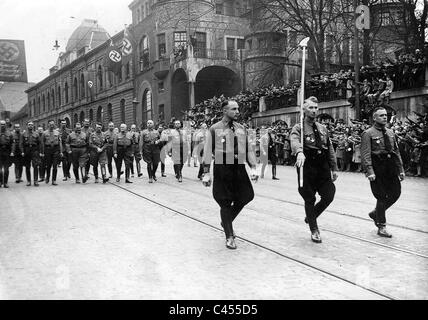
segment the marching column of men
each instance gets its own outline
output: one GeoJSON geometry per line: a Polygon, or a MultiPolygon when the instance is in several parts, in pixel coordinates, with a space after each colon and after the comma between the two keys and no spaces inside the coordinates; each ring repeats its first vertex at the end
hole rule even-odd
{"type": "MultiPolygon", "coordinates": [[[[233,222],[246,205],[254,199],[254,192],[251,181],[258,181],[257,162],[264,168],[267,162],[256,158],[253,146],[255,139],[244,126],[237,122],[240,107],[236,101],[231,100],[222,103],[223,119],[209,127],[203,123],[199,130],[190,135],[187,130],[183,130],[181,120],[174,121],[174,128],[165,128],[161,125],[156,129],[152,120],[147,121],[147,128],[139,134],[134,124],[128,132],[126,124],[121,124],[117,133],[113,122],[109,122],[108,131],[102,132],[102,123],[97,123],[94,132],[86,119],[84,128],[77,122],[73,131],[69,132],[65,121],[61,121],[61,128],[56,130],[54,121],[48,121],[48,130],[36,129],[33,122],[29,121],[24,132],[15,124],[13,133],[4,120],[0,121],[0,187],[8,188],[9,168],[14,161],[16,182],[20,182],[24,165],[28,186],[39,186],[38,181],[49,182],[52,177],[52,185],[56,185],[58,161],[63,160],[64,181],[70,178],[69,168],[72,163],[76,183],[86,183],[90,166],[92,164],[95,183],[99,183],[99,165],[103,183],[107,183],[112,176],[112,159],[115,159],[118,183],[122,174],[122,161],[125,165],[125,182],[130,184],[131,169],[135,158],[139,177],[141,175],[140,158],[146,162],[149,182],[157,181],[156,172],[161,161],[161,176],[165,177],[165,162],[167,153],[172,159],[175,176],[181,183],[183,164],[187,157],[197,157],[200,164],[198,177],[206,187],[211,185],[210,167],[213,160],[213,197],[220,207],[220,221],[225,234],[227,249],[237,249],[233,222]],[[193,151],[189,156],[190,146],[189,136],[193,137],[193,151]],[[250,178],[245,167],[245,161],[250,167],[250,178]],[[31,167],[33,167],[33,179],[31,179],[31,167]]],[[[316,97],[310,97],[304,101],[304,112],[303,127],[296,123],[290,134],[291,149],[296,158],[298,190],[304,201],[305,221],[309,226],[312,242],[322,243],[317,220],[334,199],[336,189],[334,182],[337,178],[337,165],[335,153],[326,127],[316,121],[318,110],[318,101],[316,97]],[[321,197],[316,203],[316,193],[321,197]]],[[[376,108],[373,114],[374,125],[363,133],[361,150],[363,166],[376,202],[375,209],[368,214],[377,227],[379,236],[390,238],[391,234],[386,229],[386,211],[399,199],[401,192],[401,182],[405,175],[396,139],[392,130],[386,129],[387,115],[385,108],[376,108]]],[[[274,166],[276,161],[268,153],[273,138],[270,131],[263,137],[261,149],[274,166]]],[[[272,179],[276,179],[276,171],[273,166],[272,179]]]]}

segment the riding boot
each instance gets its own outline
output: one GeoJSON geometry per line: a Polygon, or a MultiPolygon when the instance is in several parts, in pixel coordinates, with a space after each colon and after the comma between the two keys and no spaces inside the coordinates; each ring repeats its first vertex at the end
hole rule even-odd
{"type": "Polygon", "coordinates": [[[138,177],[141,177],[142,175],[141,170],[141,166],[140,162],[137,162],[136,165],[137,169],[137,173],[138,177]]]}
{"type": "Polygon", "coordinates": [[[106,176],[106,170],[105,165],[101,165],[101,171],[103,182],[104,183],[108,182],[109,180],[106,176]]]}

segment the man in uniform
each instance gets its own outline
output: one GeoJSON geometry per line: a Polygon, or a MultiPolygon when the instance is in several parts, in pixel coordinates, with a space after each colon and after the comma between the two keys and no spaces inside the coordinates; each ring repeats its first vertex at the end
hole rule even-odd
{"type": "MultiPolygon", "coordinates": [[[[39,182],[41,182],[45,181],[46,163],[45,157],[44,157],[42,153],[41,157],[41,161],[39,167],[39,182]]],[[[38,132],[40,140],[41,142],[42,140],[42,136],[44,131],[43,127],[38,127],[38,132]]],[[[43,154],[43,149],[42,152],[43,154]]]]}
{"type": "Polygon", "coordinates": [[[230,249],[236,249],[236,244],[234,240],[233,222],[245,205],[249,203],[254,197],[254,193],[252,185],[245,168],[245,160],[251,168],[251,179],[257,180],[256,167],[256,159],[255,154],[249,145],[247,134],[245,127],[236,121],[239,115],[239,107],[237,101],[226,101],[222,104],[223,114],[222,120],[211,126],[207,135],[204,151],[204,171],[203,184],[208,187],[211,183],[211,177],[209,173],[213,154],[215,155],[214,164],[214,169],[213,194],[215,201],[220,205],[221,225],[223,226],[226,238],[226,247],[230,249]]]}
{"type": "Polygon", "coordinates": [[[132,133],[128,132],[126,124],[121,124],[119,133],[114,137],[113,149],[114,157],[116,160],[117,177],[116,181],[120,182],[121,171],[122,165],[123,160],[125,164],[125,183],[133,183],[129,180],[130,174],[130,168],[132,164],[132,159],[133,155],[132,148],[132,133]]]}
{"type": "Polygon", "coordinates": [[[98,172],[98,164],[102,165],[101,166],[101,171],[103,182],[104,183],[108,182],[109,179],[106,176],[106,169],[107,159],[106,150],[107,146],[104,133],[101,131],[102,127],[102,123],[97,123],[95,132],[91,134],[90,139],[89,137],[90,157],[91,165],[93,166],[93,170],[95,178],[95,183],[99,183],[98,172]]]}
{"type": "MultiPolygon", "coordinates": [[[[89,139],[90,135],[92,134],[94,130],[90,127],[90,123],[89,119],[85,118],[83,122],[82,132],[86,134],[87,139],[89,139]]],[[[88,159],[87,164],[86,162],[85,172],[89,173],[91,164],[91,163],[88,159]]],[[[88,158],[89,160],[89,149],[88,151],[88,158]]],[[[89,179],[89,176],[87,176],[86,179],[89,179]]]]}
{"type": "Polygon", "coordinates": [[[335,186],[333,182],[337,179],[337,165],[335,153],[329,137],[327,128],[316,121],[315,122],[318,110],[318,101],[316,97],[310,97],[304,101],[304,110],[303,133],[300,124],[296,124],[291,131],[290,138],[292,153],[297,156],[296,164],[298,175],[298,180],[300,185],[300,167],[303,167],[303,186],[299,185],[298,190],[305,203],[305,211],[306,215],[305,222],[309,224],[312,242],[318,243],[322,243],[317,223],[317,219],[333,200],[335,193],[335,186]],[[315,205],[317,191],[320,196],[320,201],[315,205]],[[301,140],[301,134],[303,134],[304,142],[302,147],[301,140]]]}
{"type": "Polygon", "coordinates": [[[132,139],[132,143],[133,157],[131,167],[131,176],[133,179],[134,175],[134,168],[133,163],[135,159],[138,177],[142,176],[141,170],[141,166],[140,162],[142,158],[142,155],[140,149],[140,134],[137,130],[137,127],[134,123],[131,127],[132,139]]]}
{"type": "Polygon", "coordinates": [[[163,125],[161,123],[158,127],[158,131],[161,137],[159,145],[160,151],[161,172],[161,177],[166,177],[165,170],[165,164],[167,152],[167,145],[169,138],[169,128],[165,129],[163,125]]]}
{"type": "Polygon", "coordinates": [[[113,122],[109,122],[108,126],[108,130],[104,133],[106,142],[106,147],[107,165],[109,173],[109,178],[112,178],[112,168],[113,150],[113,146],[115,134],[116,134],[114,130],[115,130],[114,124],[113,122]]]}
{"type": "Polygon", "coordinates": [[[26,169],[27,186],[31,186],[31,165],[33,168],[33,176],[34,186],[39,186],[38,179],[39,170],[39,166],[41,162],[42,146],[41,139],[38,133],[34,129],[34,123],[31,121],[27,123],[27,129],[22,135],[20,150],[22,151],[23,163],[26,169]]]}
{"type": "Polygon", "coordinates": [[[14,155],[15,143],[14,145],[13,134],[7,128],[6,121],[0,119],[0,187],[3,185],[4,188],[9,188],[8,183],[9,171],[9,167],[11,164],[11,159],[14,155]]]}
{"type": "Polygon", "coordinates": [[[15,166],[15,173],[16,183],[19,183],[23,181],[22,179],[23,165],[22,149],[20,149],[21,145],[22,135],[21,131],[20,124],[15,124],[14,127],[13,138],[15,146],[15,149],[13,161],[15,166]]]}
{"type": "Polygon", "coordinates": [[[194,157],[197,157],[200,165],[199,169],[198,176],[197,176],[199,180],[202,180],[203,174],[204,173],[203,156],[204,147],[207,135],[208,135],[208,128],[206,123],[202,123],[199,130],[195,132],[194,143],[195,143],[193,152],[195,153],[194,157]]]}
{"type": "Polygon", "coordinates": [[[156,174],[157,168],[160,161],[160,151],[159,144],[161,143],[160,136],[158,130],[154,129],[154,122],[151,120],[147,120],[147,129],[143,130],[140,141],[140,152],[143,156],[144,161],[147,163],[147,170],[149,178],[149,183],[153,183],[153,180],[157,182],[156,174]]]}
{"type": "Polygon", "coordinates": [[[66,143],[67,151],[72,157],[73,171],[76,179],[76,183],[80,183],[79,174],[79,167],[82,178],[83,183],[86,183],[87,179],[88,172],[86,169],[86,164],[88,160],[87,145],[88,147],[88,138],[84,132],[82,132],[81,123],[76,123],[75,127],[75,131],[70,134],[67,139],[66,143]]]}
{"type": "Polygon", "coordinates": [[[61,138],[59,131],[55,129],[55,124],[54,120],[49,120],[48,125],[48,130],[45,131],[42,136],[42,154],[44,155],[46,163],[46,176],[45,181],[47,185],[50,179],[51,169],[52,167],[52,185],[56,186],[57,171],[59,160],[62,158],[63,154],[61,138]]]}
{"type": "Polygon", "coordinates": [[[386,210],[392,206],[398,199],[401,193],[401,182],[405,176],[401,158],[394,132],[390,129],[386,129],[387,119],[387,113],[384,108],[379,107],[374,110],[373,117],[374,122],[373,126],[365,131],[362,136],[361,152],[362,162],[367,177],[370,182],[372,192],[377,201],[375,209],[368,214],[378,228],[378,235],[384,237],[393,237],[386,229],[386,210]]]}
{"type": "Polygon", "coordinates": [[[184,161],[190,147],[187,137],[186,133],[181,129],[182,125],[180,120],[174,120],[174,129],[171,130],[169,138],[168,146],[169,153],[172,158],[175,175],[178,182],[182,182],[182,170],[184,165],[184,161]]]}
{"type": "Polygon", "coordinates": [[[70,169],[72,161],[71,156],[68,152],[65,152],[66,148],[66,142],[68,137],[71,131],[67,128],[67,124],[65,120],[61,120],[61,124],[60,133],[62,145],[63,154],[62,161],[62,166],[63,174],[64,176],[63,181],[67,181],[67,179],[71,179],[70,173],[70,169]]]}

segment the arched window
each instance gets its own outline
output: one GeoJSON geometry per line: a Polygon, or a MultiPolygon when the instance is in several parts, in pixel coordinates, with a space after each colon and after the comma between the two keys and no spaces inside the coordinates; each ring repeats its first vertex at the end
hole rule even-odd
{"type": "Polygon", "coordinates": [[[125,119],[126,115],[125,110],[125,101],[123,98],[120,102],[120,107],[121,119],[121,123],[125,123],[125,119]]]}
{"type": "Polygon", "coordinates": [[[86,97],[85,96],[85,79],[83,74],[81,74],[80,81],[81,99],[82,98],[86,97]]]}
{"type": "Polygon", "coordinates": [[[152,97],[151,90],[147,89],[146,89],[143,95],[142,108],[143,108],[142,113],[142,120],[143,126],[147,121],[152,119],[152,97]]]}
{"type": "Polygon", "coordinates": [[[90,109],[89,112],[89,119],[92,124],[94,120],[94,116],[93,109],[90,109]]]}
{"type": "Polygon", "coordinates": [[[58,95],[57,99],[58,103],[58,107],[60,107],[62,103],[61,100],[61,88],[62,87],[58,86],[57,91],[57,97],[58,95]]]}
{"type": "Polygon", "coordinates": [[[148,68],[149,66],[150,61],[149,58],[149,50],[148,37],[144,35],[140,42],[139,47],[139,53],[140,57],[139,61],[140,65],[140,71],[144,71],[143,70],[148,68]]]}
{"type": "Polygon", "coordinates": [[[69,91],[68,93],[69,89],[68,84],[66,81],[64,88],[65,104],[68,104],[69,102],[69,91]]]}
{"type": "Polygon", "coordinates": [[[52,102],[51,100],[51,105],[52,109],[55,108],[55,92],[53,88],[51,90],[51,98],[52,102]]]}
{"type": "Polygon", "coordinates": [[[83,123],[85,118],[85,114],[84,111],[81,111],[79,121],[80,119],[80,123],[83,123]]]}
{"type": "Polygon", "coordinates": [[[75,114],[74,115],[74,127],[79,121],[77,113],[75,114]]]}
{"type": "Polygon", "coordinates": [[[98,68],[97,75],[97,79],[99,91],[101,91],[103,88],[103,74],[101,66],[101,64],[98,68]]]}
{"type": "Polygon", "coordinates": [[[113,119],[112,105],[110,102],[107,106],[107,119],[108,121],[112,121],[113,119]]]}
{"type": "Polygon", "coordinates": [[[101,106],[99,106],[97,110],[96,121],[99,122],[103,122],[103,110],[101,106]]]}
{"type": "Polygon", "coordinates": [[[74,79],[73,89],[74,91],[74,101],[78,100],[78,82],[76,76],[74,79]]]}
{"type": "Polygon", "coordinates": [[[42,112],[45,112],[46,105],[46,101],[44,93],[42,96],[42,112]]]}

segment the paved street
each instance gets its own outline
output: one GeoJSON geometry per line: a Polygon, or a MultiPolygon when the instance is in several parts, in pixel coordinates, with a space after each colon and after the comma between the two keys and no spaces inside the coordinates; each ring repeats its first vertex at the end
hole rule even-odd
{"type": "Polygon", "coordinates": [[[135,178],[130,186],[124,183],[94,184],[93,178],[85,185],[77,185],[72,181],[62,182],[59,177],[59,187],[43,184],[37,188],[11,182],[10,189],[0,189],[0,299],[388,299],[428,299],[426,275],[428,268],[428,228],[427,201],[428,179],[409,178],[404,181],[401,198],[387,214],[392,239],[378,238],[374,224],[366,215],[375,206],[368,183],[362,174],[341,173],[336,184],[336,199],[319,220],[323,244],[311,243],[309,230],[303,221],[304,213],[301,199],[297,191],[295,170],[290,167],[278,167],[279,181],[272,181],[268,166],[266,178],[254,184],[256,199],[245,208],[235,223],[238,249],[234,251],[225,249],[223,234],[220,229],[219,208],[212,198],[210,188],[204,188],[196,178],[197,168],[185,166],[183,170],[184,180],[180,185],[172,175],[172,165],[167,164],[167,178],[158,178],[158,183],[148,184],[146,171],[141,179],[135,178]]]}

